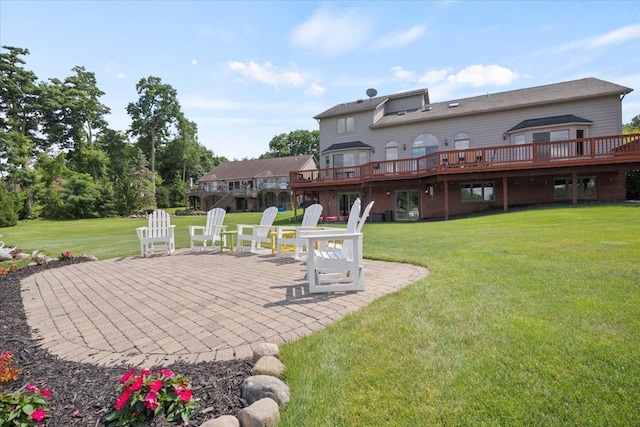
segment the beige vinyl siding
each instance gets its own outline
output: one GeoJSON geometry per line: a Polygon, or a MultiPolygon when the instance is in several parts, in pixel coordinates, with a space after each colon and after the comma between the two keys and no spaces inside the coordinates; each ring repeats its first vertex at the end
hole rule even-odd
{"type": "Polygon", "coordinates": [[[429,132],[437,138],[440,144],[440,150],[453,150],[453,138],[459,132],[465,132],[470,135],[470,148],[503,145],[510,145],[510,137],[503,141],[503,133],[524,120],[572,114],[594,122],[589,125],[579,126],[587,129],[587,137],[621,134],[621,110],[619,98],[615,95],[606,97],[523,108],[508,111],[492,112],[467,116],[449,117],[443,119],[376,129],[372,130],[368,126],[371,122],[372,112],[367,112],[356,116],[356,133],[335,135],[335,119],[323,120],[320,125],[320,151],[333,144],[342,142],[361,141],[374,147],[376,152],[371,155],[372,162],[384,160],[385,152],[384,147],[388,141],[393,140],[398,143],[398,154],[400,159],[411,157],[411,146],[415,138],[422,133],[429,132]],[[445,137],[450,142],[445,148],[444,141],[445,137]],[[402,148],[406,144],[407,150],[402,148]],[[325,124],[329,130],[325,130],[325,124]],[[333,131],[329,128],[333,125],[333,131]]]}
{"type": "Polygon", "coordinates": [[[423,96],[419,93],[418,95],[407,97],[391,99],[385,104],[385,114],[387,114],[410,110],[420,108],[422,107],[422,100],[423,96]]]}

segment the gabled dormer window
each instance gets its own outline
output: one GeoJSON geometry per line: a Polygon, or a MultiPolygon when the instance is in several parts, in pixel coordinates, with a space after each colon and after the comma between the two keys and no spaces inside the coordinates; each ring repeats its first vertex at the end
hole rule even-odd
{"type": "Polygon", "coordinates": [[[349,133],[355,132],[355,117],[351,116],[353,117],[339,118],[337,120],[337,132],[338,134],[349,133]]]}

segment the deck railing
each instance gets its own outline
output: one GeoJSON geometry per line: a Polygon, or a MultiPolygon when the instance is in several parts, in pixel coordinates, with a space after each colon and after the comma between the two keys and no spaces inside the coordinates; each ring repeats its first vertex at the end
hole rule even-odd
{"type": "Polygon", "coordinates": [[[363,165],[290,172],[290,181],[293,186],[316,183],[320,181],[345,182],[356,182],[389,179],[396,177],[422,177],[439,174],[465,173],[475,170],[501,170],[535,168],[565,164],[596,164],[619,163],[627,161],[640,161],[640,134],[633,134],[549,142],[503,146],[497,146],[459,150],[440,151],[416,158],[370,162],[363,165]]]}

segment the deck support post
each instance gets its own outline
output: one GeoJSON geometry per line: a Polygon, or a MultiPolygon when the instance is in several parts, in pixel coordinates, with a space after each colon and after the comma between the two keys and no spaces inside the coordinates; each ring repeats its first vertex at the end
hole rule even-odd
{"type": "Polygon", "coordinates": [[[573,205],[577,205],[578,191],[578,179],[577,172],[573,172],[572,177],[572,203],[573,205]]]}
{"type": "Polygon", "coordinates": [[[444,179],[444,208],[445,220],[449,220],[449,183],[448,179],[444,179]]]}
{"type": "Polygon", "coordinates": [[[508,211],[508,179],[506,175],[503,175],[503,180],[502,178],[503,184],[503,211],[506,212],[508,211]]]}

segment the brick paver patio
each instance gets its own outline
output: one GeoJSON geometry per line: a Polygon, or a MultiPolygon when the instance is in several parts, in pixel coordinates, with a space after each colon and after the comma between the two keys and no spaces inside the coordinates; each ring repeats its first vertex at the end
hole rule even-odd
{"type": "Polygon", "coordinates": [[[192,253],[182,250],[171,256],[159,256],[150,258],[130,257],[74,264],[37,273],[23,280],[21,285],[28,322],[36,337],[47,350],[63,359],[105,365],[155,366],[179,361],[193,362],[251,357],[252,346],[264,342],[281,343],[307,335],[382,296],[417,280],[429,273],[425,268],[404,264],[364,260],[366,291],[345,293],[308,294],[305,265],[290,259],[280,259],[267,254],[192,253]]]}

